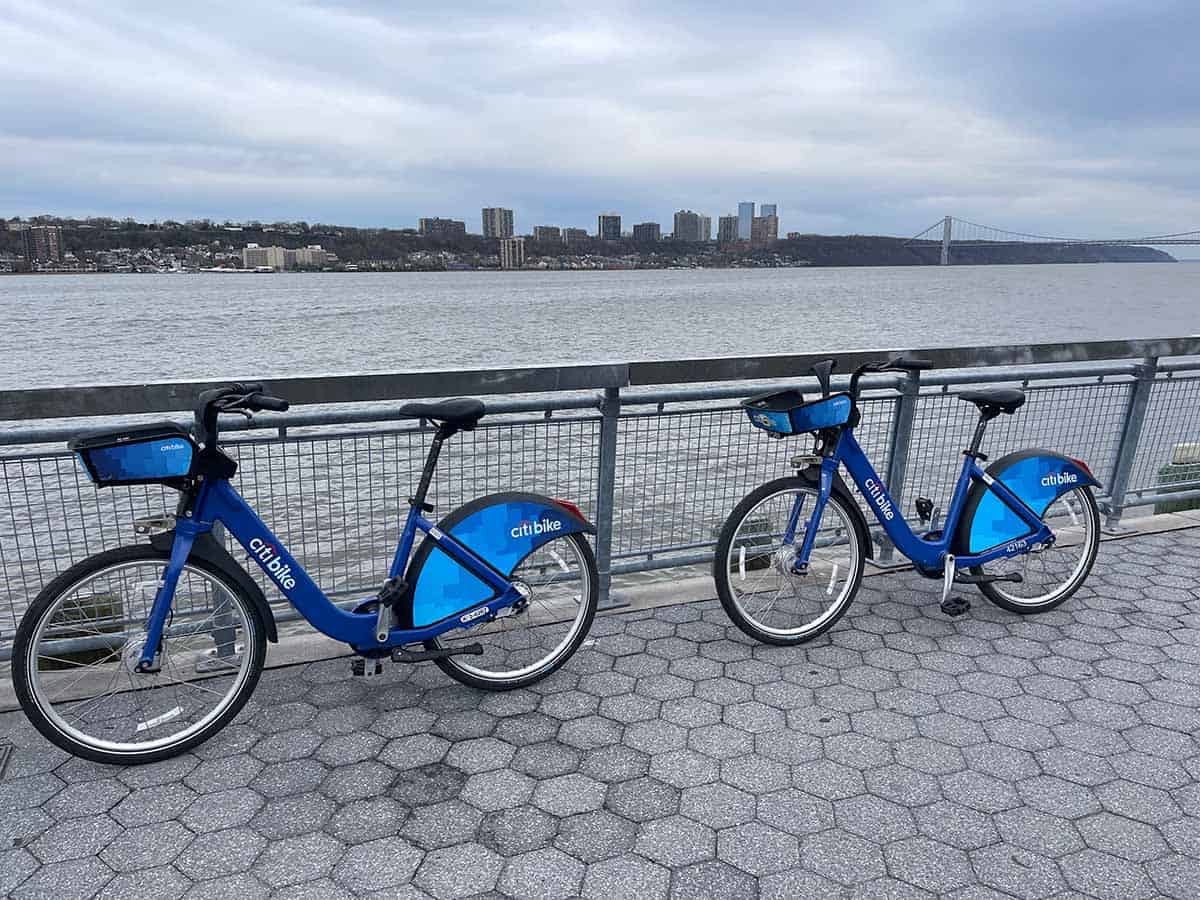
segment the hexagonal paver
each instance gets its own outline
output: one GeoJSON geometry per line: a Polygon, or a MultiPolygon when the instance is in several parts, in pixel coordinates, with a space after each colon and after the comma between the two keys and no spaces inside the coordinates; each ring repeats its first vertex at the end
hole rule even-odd
{"type": "Polygon", "coordinates": [[[887,800],[867,794],[838,801],[834,804],[837,825],[862,837],[885,843],[916,835],[917,829],[912,813],[906,808],[887,800]]]}
{"type": "Polygon", "coordinates": [[[418,869],[414,880],[415,884],[439,900],[448,900],[480,893],[485,893],[495,887],[504,863],[501,857],[486,847],[476,843],[469,843],[434,851],[425,856],[418,869]]]}
{"type": "Polygon", "coordinates": [[[654,778],[646,777],[615,784],[609,786],[604,804],[606,808],[632,821],[641,823],[671,815],[678,811],[680,794],[678,789],[654,778]]]}
{"type": "Polygon", "coordinates": [[[512,858],[505,867],[498,885],[499,889],[510,896],[528,898],[532,900],[557,900],[578,895],[585,873],[585,865],[567,854],[553,848],[547,848],[530,851],[512,858]]]}
{"type": "Polygon", "coordinates": [[[68,820],[48,829],[35,841],[29,845],[30,851],[43,863],[47,864],[95,856],[123,832],[121,827],[109,817],[89,817],[68,820]]]}
{"type": "Polygon", "coordinates": [[[805,837],[800,848],[805,869],[836,882],[847,885],[852,885],[884,876],[886,871],[883,857],[878,845],[840,829],[831,829],[805,837]]]}
{"type": "Polygon", "coordinates": [[[257,859],[267,844],[267,840],[252,830],[242,827],[207,833],[196,837],[174,862],[175,867],[187,877],[195,881],[201,881],[234,875],[248,870],[257,859]]]}
{"type": "Polygon", "coordinates": [[[634,846],[638,831],[637,826],[625,819],[604,810],[598,810],[563,819],[559,825],[558,834],[554,841],[555,846],[585,863],[592,863],[623,854],[634,846]]]}
{"type": "Polygon", "coordinates": [[[611,858],[589,865],[585,876],[582,895],[590,900],[638,900],[665,895],[670,882],[669,870],[642,857],[630,854],[611,858]]]}
{"type": "Polygon", "coordinates": [[[168,865],[192,842],[194,835],[178,822],[171,821],[143,826],[129,830],[113,841],[100,854],[101,860],[116,872],[128,872],[168,865]]]}
{"type": "Polygon", "coordinates": [[[483,818],[483,813],[474,807],[456,799],[415,808],[410,813],[400,832],[410,843],[424,850],[432,850],[464,843],[472,840],[483,818]]]}
{"type": "MultiPolygon", "coordinates": [[[[717,829],[743,824],[754,818],[756,803],[754,795],[722,783],[713,783],[684,789],[680,796],[679,811],[684,815],[717,829]]],[[[791,810],[784,813],[790,816],[791,810]]]]}
{"type": "Polygon", "coordinates": [[[749,822],[722,830],[717,835],[717,855],[721,860],[750,874],[757,876],[785,870],[798,864],[800,860],[798,840],[793,836],[758,822],[749,822]]]}
{"type": "Polygon", "coordinates": [[[688,818],[677,815],[651,821],[641,828],[635,846],[636,851],[647,858],[671,868],[683,866],[713,857],[716,845],[716,835],[713,829],[688,818]]]}
{"type": "Polygon", "coordinates": [[[570,774],[560,776],[539,783],[533,791],[532,804],[559,818],[600,808],[604,803],[607,788],[605,784],[581,774],[570,774]]]}
{"type": "Polygon", "coordinates": [[[333,801],[315,792],[269,801],[250,821],[250,827],[269,840],[301,835],[321,829],[330,818],[336,808],[333,801]]]}
{"type": "Polygon", "coordinates": [[[483,816],[477,831],[479,842],[503,856],[514,856],[538,850],[551,844],[558,833],[559,820],[535,807],[526,805],[507,809],[494,811],[483,816]]]}
{"type": "Polygon", "coordinates": [[[944,843],[923,836],[906,839],[887,846],[884,851],[889,870],[899,879],[919,888],[938,894],[945,894],[952,890],[973,883],[976,877],[966,854],[944,843]]]}

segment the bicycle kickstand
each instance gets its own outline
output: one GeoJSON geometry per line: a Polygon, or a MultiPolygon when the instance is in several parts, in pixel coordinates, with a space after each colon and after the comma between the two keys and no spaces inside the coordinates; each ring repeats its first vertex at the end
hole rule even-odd
{"type": "Polygon", "coordinates": [[[948,616],[955,617],[965,614],[970,608],[970,602],[961,596],[951,596],[956,576],[956,561],[953,554],[947,554],[945,558],[942,595],[940,606],[941,610],[948,616]]]}

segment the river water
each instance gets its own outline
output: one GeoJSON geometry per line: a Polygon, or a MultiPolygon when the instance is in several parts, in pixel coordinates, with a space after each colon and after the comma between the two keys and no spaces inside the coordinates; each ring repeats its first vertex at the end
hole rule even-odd
{"type": "Polygon", "coordinates": [[[1200,333],[1200,265],[1186,263],[1016,266],[570,272],[478,272],[369,274],[1,276],[0,281],[0,388],[243,376],[261,377],[470,366],[761,354],[858,348],[1040,342],[1182,335],[1200,333]]]}

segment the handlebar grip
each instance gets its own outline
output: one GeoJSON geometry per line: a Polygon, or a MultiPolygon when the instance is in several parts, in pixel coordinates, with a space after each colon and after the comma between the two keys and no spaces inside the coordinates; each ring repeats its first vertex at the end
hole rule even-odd
{"type": "Polygon", "coordinates": [[[913,358],[901,356],[896,358],[891,364],[892,367],[903,370],[918,371],[932,369],[934,364],[932,360],[917,358],[913,358]]]}
{"type": "Polygon", "coordinates": [[[288,401],[284,399],[256,392],[248,396],[246,405],[252,408],[260,410],[282,412],[287,411],[290,405],[288,401]]]}

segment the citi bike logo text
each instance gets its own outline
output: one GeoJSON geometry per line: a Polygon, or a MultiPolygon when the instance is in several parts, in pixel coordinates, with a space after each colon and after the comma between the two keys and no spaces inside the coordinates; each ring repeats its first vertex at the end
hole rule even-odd
{"type": "Polygon", "coordinates": [[[865,483],[866,489],[872,500],[886,520],[891,520],[894,518],[894,510],[891,501],[887,497],[879,483],[873,479],[868,478],[865,483]]]}
{"type": "Polygon", "coordinates": [[[489,610],[487,606],[481,606],[461,616],[459,621],[463,624],[467,624],[487,614],[489,610]]]}
{"type": "Polygon", "coordinates": [[[258,537],[252,539],[249,545],[251,552],[275,581],[287,591],[296,588],[296,580],[291,574],[290,564],[285,564],[280,558],[276,548],[258,537]]]}
{"type": "Polygon", "coordinates": [[[532,521],[526,520],[510,530],[511,537],[516,538],[539,535],[551,532],[556,532],[562,529],[562,522],[557,520],[543,519],[539,521],[532,521]]]}
{"type": "Polygon", "coordinates": [[[187,445],[181,441],[175,441],[160,445],[159,448],[160,452],[172,452],[186,449],[187,445]]]}
{"type": "Polygon", "coordinates": [[[1041,480],[1041,485],[1049,487],[1054,487],[1059,485],[1075,483],[1079,480],[1077,474],[1068,472],[1059,472],[1046,475],[1041,480]]]}

